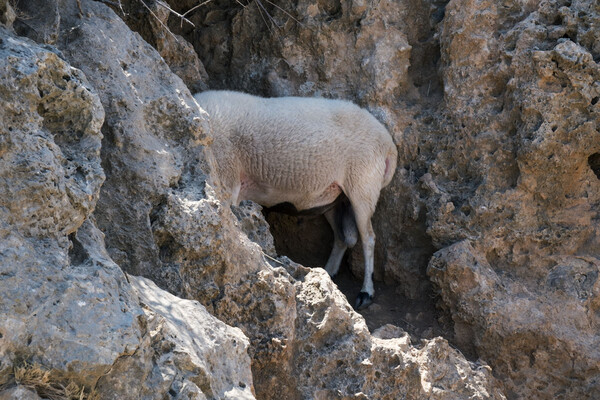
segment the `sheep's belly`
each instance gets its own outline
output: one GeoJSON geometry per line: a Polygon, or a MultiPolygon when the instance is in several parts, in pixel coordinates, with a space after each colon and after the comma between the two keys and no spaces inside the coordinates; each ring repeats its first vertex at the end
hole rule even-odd
{"type": "Polygon", "coordinates": [[[245,178],[241,183],[239,198],[241,200],[252,200],[266,207],[272,207],[278,204],[285,203],[290,203],[298,211],[310,209],[328,205],[334,202],[342,192],[341,187],[335,182],[324,188],[315,191],[311,193],[307,193],[301,190],[294,190],[282,189],[259,183],[245,178]]]}

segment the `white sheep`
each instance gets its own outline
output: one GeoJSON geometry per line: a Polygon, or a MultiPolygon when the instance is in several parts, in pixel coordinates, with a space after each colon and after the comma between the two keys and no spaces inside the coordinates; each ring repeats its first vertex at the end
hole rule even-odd
{"type": "Polygon", "coordinates": [[[354,308],[362,308],[371,303],[374,293],[372,277],[374,265],[374,248],[375,238],[371,221],[381,189],[390,183],[397,164],[397,150],[388,131],[367,111],[350,102],[318,98],[283,97],[279,98],[263,98],[233,91],[206,91],[194,96],[199,105],[208,113],[214,139],[211,146],[218,178],[231,194],[231,203],[236,205],[243,200],[251,200],[269,208],[286,203],[299,212],[317,211],[324,213],[334,232],[334,246],[325,268],[332,278],[338,271],[344,252],[356,242],[356,228],[362,241],[365,261],[364,282],[354,308]]]}

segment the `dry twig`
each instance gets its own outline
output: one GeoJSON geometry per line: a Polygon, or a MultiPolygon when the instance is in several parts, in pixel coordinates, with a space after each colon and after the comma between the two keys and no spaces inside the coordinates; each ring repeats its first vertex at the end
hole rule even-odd
{"type": "Polygon", "coordinates": [[[83,12],[81,2],[80,0],[76,0],[77,5],[78,7],[79,17],[82,18],[83,16],[83,12]]]}
{"type": "Polygon", "coordinates": [[[185,17],[188,14],[199,7],[208,3],[213,0],[208,0],[204,2],[195,6],[194,7],[183,14],[181,14],[177,12],[164,3],[159,1],[157,4],[167,9],[168,11],[181,19],[181,27],[183,27],[183,23],[184,21],[191,25],[193,27],[195,27],[195,24],[185,17]]]}

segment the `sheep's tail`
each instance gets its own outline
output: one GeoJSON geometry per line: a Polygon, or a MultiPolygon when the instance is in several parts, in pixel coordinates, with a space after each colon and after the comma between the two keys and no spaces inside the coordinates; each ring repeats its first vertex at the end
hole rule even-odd
{"type": "Polygon", "coordinates": [[[387,186],[391,181],[395,172],[397,164],[397,151],[395,147],[386,155],[385,161],[385,169],[383,183],[383,187],[387,186]]]}

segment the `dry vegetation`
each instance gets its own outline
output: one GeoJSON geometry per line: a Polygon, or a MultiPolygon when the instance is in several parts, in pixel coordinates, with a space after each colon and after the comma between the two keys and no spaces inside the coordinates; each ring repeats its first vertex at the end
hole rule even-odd
{"type": "Polygon", "coordinates": [[[29,388],[35,391],[40,397],[52,400],[99,400],[101,396],[94,390],[89,390],[71,381],[67,383],[55,381],[52,378],[50,371],[42,369],[41,365],[24,363],[23,365],[10,367],[0,371],[0,392],[14,386],[19,385],[29,388]]]}

